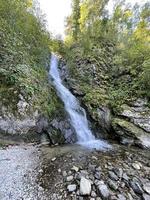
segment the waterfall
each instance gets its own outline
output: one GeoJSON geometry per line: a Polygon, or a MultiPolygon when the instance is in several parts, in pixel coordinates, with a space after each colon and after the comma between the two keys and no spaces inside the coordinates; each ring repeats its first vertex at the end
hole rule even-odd
{"type": "Polygon", "coordinates": [[[88,121],[87,119],[85,110],[81,107],[78,101],[72,93],[63,85],[59,74],[58,63],[58,58],[54,55],[52,55],[51,60],[50,72],[49,73],[52,79],[53,84],[56,90],[58,95],[63,102],[65,107],[65,109],[69,115],[71,123],[71,124],[75,130],[77,137],[77,143],[81,145],[85,146],[89,148],[104,149],[112,147],[106,142],[102,140],[96,140],[95,136],[92,133],[88,125],[88,121]]]}

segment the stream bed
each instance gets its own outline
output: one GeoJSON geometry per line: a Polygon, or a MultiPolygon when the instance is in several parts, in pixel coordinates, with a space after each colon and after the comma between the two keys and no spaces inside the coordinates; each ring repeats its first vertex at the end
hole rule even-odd
{"type": "Polygon", "coordinates": [[[49,200],[55,200],[60,199],[64,200],[77,199],[81,200],[88,199],[92,200],[111,199],[127,200],[140,199],[148,200],[150,196],[149,194],[150,190],[150,154],[148,150],[143,150],[135,148],[130,148],[118,145],[114,145],[113,151],[104,152],[95,150],[91,151],[78,145],[70,145],[53,147],[30,144],[20,144],[18,145],[11,145],[0,148],[0,199],[3,200],[49,200]],[[90,181],[91,187],[89,195],[81,195],[80,186],[81,177],[84,177],[90,181]],[[74,185],[74,190],[70,191],[68,186],[74,185]],[[110,198],[104,197],[106,192],[110,198]],[[101,183],[105,187],[99,187],[101,183]],[[104,188],[106,191],[102,191],[104,188]]]}

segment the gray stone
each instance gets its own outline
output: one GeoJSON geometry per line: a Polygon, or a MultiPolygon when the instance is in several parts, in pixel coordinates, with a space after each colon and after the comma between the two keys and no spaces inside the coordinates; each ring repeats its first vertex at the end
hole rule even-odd
{"type": "Polygon", "coordinates": [[[90,195],[91,191],[91,184],[90,180],[87,179],[83,177],[81,177],[80,184],[80,194],[83,195],[90,195]]]}
{"type": "Polygon", "coordinates": [[[133,163],[132,166],[134,169],[139,170],[140,170],[141,167],[140,164],[136,163],[133,163]]]}
{"type": "Polygon", "coordinates": [[[63,171],[63,177],[66,177],[67,176],[67,172],[65,171],[63,171]]]}
{"type": "Polygon", "coordinates": [[[100,166],[95,169],[97,171],[101,171],[102,170],[100,166]]]}
{"type": "Polygon", "coordinates": [[[144,193],[143,192],[143,191],[139,183],[134,181],[131,181],[130,183],[131,187],[135,193],[140,194],[144,193]]]}
{"type": "Polygon", "coordinates": [[[113,170],[116,175],[120,178],[122,177],[123,173],[123,169],[121,168],[114,168],[113,170]]]}
{"type": "Polygon", "coordinates": [[[96,179],[100,179],[101,177],[101,173],[98,171],[97,171],[94,176],[95,176],[96,179]]]}
{"type": "Polygon", "coordinates": [[[133,198],[131,194],[129,193],[127,193],[128,197],[127,199],[129,200],[133,200],[133,198]]]}
{"type": "Polygon", "coordinates": [[[111,180],[109,180],[108,183],[109,187],[114,190],[117,190],[118,189],[118,185],[116,184],[117,183],[111,180]]]}
{"type": "Polygon", "coordinates": [[[143,187],[144,191],[149,194],[150,194],[150,182],[148,182],[144,184],[143,187]]]}
{"type": "Polygon", "coordinates": [[[106,184],[102,183],[104,184],[101,184],[97,186],[98,192],[103,200],[107,200],[109,198],[110,194],[109,190],[106,184]]]}
{"type": "Polygon", "coordinates": [[[67,189],[69,192],[73,192],[76,191],[77,186],[74,184],[70,185],[69,186],[68,184],[67,189]]]}
{"type": "Polygon", "coordinates": [[[50,160],[53,162],[56,160],[56,157],[55,157],[50,160]]]}
{"type": "Polygon", "coordinates": [[[96,167],[96,165],[89,164],[88,168],[89,168],[90,171],[94,172],[96,167]]]}
{"type": "Polygon", "coordinates": [[[127,181],[129,180],[129,178],[126,173],[123,173],[123,179],[127,181]]]}
{"type": "Polygon", "coordinates": [[[74,177],[72,176],[68,176],[66,179],[67,183],[68,182],[72,181],[74,177]]]}
{"type": "Polygon", "coordinates": [[[114,172],[110,171],[107,173],[109,173],[109,177],[113,180],[117,181],[119,179],[114,172]]]}
{"type": "Polygon", "coordinates": [[[93,190],[91,193],[91,197],[96,197],[97,196],[95,192],[93,190]]]}
{"type": "Polygon", "coordinates": [[[80,171],[78,170],[80,169],[76,166],[74,166],[70,169],[76,172],[80,171]]]}
{"type": "Polygon", "coordinates": [[[124,195],[120,194],[118,194],[118,200],[126,200],[126,197],[124,195]]]}

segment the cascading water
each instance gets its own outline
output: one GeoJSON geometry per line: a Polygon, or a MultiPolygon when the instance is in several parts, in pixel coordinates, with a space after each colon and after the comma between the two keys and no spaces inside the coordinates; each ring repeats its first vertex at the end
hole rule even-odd
{"type": "Polygon", "coordinates": [[[65,108],[70,117],[72,126],[73,126],[76,132],[77,136],[78,144],[80,144],[89,148],[103,149],[110,148],[112,147],[106,142],[101,140],[96,140],[95,136],[92,133],[88,126],[88,121],[87,119],[85,110],[80,106],[78,101],[67,88],[63,85],[59,74],[58,65],[58,58],[54,55],[52,55],[51,59],[50,76],[51,76],[53,80],[53,84],[56,89],[59,96],[63,102],[65,106],[65,108]]]}

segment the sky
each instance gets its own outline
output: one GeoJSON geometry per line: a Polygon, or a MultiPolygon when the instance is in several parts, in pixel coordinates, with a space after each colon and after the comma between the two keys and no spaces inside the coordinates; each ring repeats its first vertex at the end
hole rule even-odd
{"type": "MultiPolygon", "coordinates": [[[[65,19],[70,13],[71,15],[71,1],[73,0],[38,0],[40,4],[40,6],[43,12],[46,16],[46,18],[48,26],[48,30],[54,34],[55,35],[62,35],[63,38],[64,36],[64,31],[65,19]]],[[[142,4],[146,2],[148,0],[125,0],[128,2],[132,4],[136,3],[137,2],[140,4],[142,4]]],[[[113,1],[115,0],[110,0],[109,7],[111,9],[113,5],[113,1]]]]}

